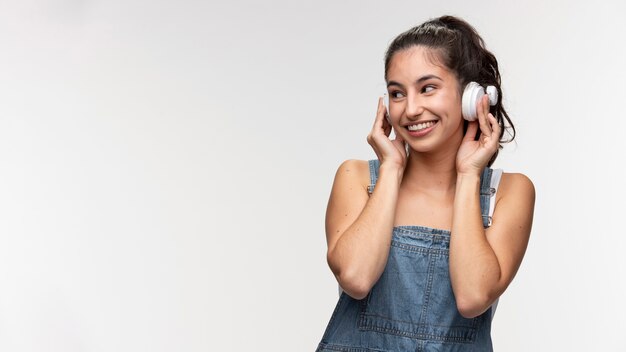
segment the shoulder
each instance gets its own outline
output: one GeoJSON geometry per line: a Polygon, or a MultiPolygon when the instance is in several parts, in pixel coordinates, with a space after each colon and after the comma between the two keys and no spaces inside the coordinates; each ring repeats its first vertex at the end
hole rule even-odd
{"type": "Polygon", "coordinates": [[[500,183],[503,190],[510,191],[518,191],[529,192],[533,194],[535,193],[534,185],[530,178],[525,175],[521,173],[507,173],[503,172],[502,174],[500,183]]]}
{"type": "Polygon", "coordinates": [[[350,159],[341,163],[337,170],[328,202],[326,214],[326,231],[329,248],[333,246],[339,235],[345,231],[357,218],[362,211],[369,198],[369,194],[367,190],[369,183],[369,168],[368,161],[350,159]]]}
{"type": "Polygon", "coordinates": [[[335,184],[339,183],[353,185],[357,185],[367,191],[367,188],[370,182],[370,174],[369,161],[367,160],[348,159],[342,162],[338,168],[335,177],[335,184]]]}
{"type": "Polygon", "coordinates": [[[521,173],[502,173],[498,194],[498,201],[504,197],[509,198],[515,198],[523,202],[534,204],[535,196],[535,188],[533,182],[525,175],[521,173]]]}
{"type": "Polygon", "coordinates": [[[352,170],[361,171],[365,171],[369,172],[369,160],[348,159],[340,163],[339,170],[346,171],[352,170]]]}

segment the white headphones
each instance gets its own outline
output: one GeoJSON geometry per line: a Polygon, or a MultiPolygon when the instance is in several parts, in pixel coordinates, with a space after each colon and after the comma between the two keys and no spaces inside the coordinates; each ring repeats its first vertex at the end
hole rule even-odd
{"type": "MultiPolygon", "coordinates": [[[[489,102],[490,106],[495,106],[498,101],[498,93],[495,86],[487,86],[486,90],[479,84],[475,82],[470,82],[465,87],[462,98],[462,114],[464,118],[469,121],[473,121],[477,119],[477,105],[486,93],[489,97],[489,102]]],[[[383,102],[387,112],[386,117],[389,122],[389,95],[384,93],[383,102]]]]}
{"type": "MultiPolygon", "coordinates": [[[[482,86],[475,82],[471,82],[466,85],[462,98],[462,113],[464,118],[469,121],[473,121],[477,119],[477,105],[485,94],[485,91],[482,86]]],[[[498,93],[495,86],[487,86],[486,93],[489,97],[489,105],[494,106],[498,103],[498,93]]]]}

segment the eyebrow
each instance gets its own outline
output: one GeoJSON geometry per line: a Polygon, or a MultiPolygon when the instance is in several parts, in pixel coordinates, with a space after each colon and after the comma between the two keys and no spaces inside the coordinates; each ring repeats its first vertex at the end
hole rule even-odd
{"type": "MultiPolygon", "coordinates": [[[[444,80],[437,76],[432,74],[430,74],[422,76],[415,81],[416,84],[419,84],[427,80],[432,79],[437,79],[441,81],[443,81],[444,80]]],[[[394,81],[389,81],[387,85],[387,87],[393,86],[393,85],[401,87],[403,87],[403,85],[398,82],[394,81]]]]}

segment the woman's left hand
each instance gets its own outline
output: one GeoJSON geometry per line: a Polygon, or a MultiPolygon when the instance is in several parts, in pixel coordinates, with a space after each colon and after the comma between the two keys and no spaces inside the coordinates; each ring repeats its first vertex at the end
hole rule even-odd
{"type": "Polygon", "coordinates": [[[495,117],[489,111],[489,103],[488,96],[484,95],[477,110],[478,117],[478,121],[469,122],[467,130],[457,154],[456,160],[457,174],[469,174],[480,175],[487,164],[499,147],[499,143],[501,128],[495,117]],[[479,126],[481,132],[478,140],[474,140],[479,126]]]}

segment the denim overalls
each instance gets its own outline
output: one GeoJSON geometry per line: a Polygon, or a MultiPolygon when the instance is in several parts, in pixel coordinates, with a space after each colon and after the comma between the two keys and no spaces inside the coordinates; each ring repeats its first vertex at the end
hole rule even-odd
{"type": "MultiPolygon", "coordinates": [[[[490,335],[493,306],[481,315],[471,319],[463,318],[458,311],[452,289],[449,273],[449,231],[419,226],[398,226],[393,228],[392,240],[387,263],[382,275],[363,300],[356,300],[342,292],[316,351],[372,352],[431,351],[492,351],[492,344],[490,335]]],[[[492,169],[486,168],[481,176],[480,204],[485,228],[491,225],[490,202],[494,197],[496,189],[491,186],[492,169]]],[[[369,160],[371,184],[367,192],[372,193],[378,177],[379,160],[369,160]]]]}

